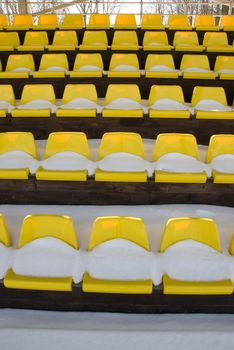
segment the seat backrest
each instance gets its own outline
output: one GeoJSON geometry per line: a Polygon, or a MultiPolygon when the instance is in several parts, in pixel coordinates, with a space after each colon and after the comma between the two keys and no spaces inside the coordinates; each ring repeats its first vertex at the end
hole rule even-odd
{"type": "Polygon", "coordinates": [[[234,26],[234,15],[222,15],[220,18],[219,26],[222,28],[222,27],[227,26],[234,26]]]}
{"type": "Polygon", "coordinates": [[[38,25],[52,25],[57,26],[58,24],[58,18],[56,14],[42,14],[41,16],[40,14],[38,21],[38,25]]]}
{"type": "Polygon", "coordinates": [[[53,45],[62,45],[71,44],[78,45],[78,42],[77,35],[75,31],[64,31],[60,30],[55,32],[53,40],[53,45]]]}
{"type": "Polygon", "coordinates": [[[40,70],[46,70],[47,68],[56,66],[61,67],[67,70],[69,70],[69,67],[67,57],[65,53],[57,54],[57,53],[55,54],[43,54],[41,58],[39,69],[40,70]]]}
{"type": "Polygon", "coordinates": [[[52,103],[54,104],[56,101],[53,85],[47,84],[35,84],[31,85],[26,85],[24,86],[21,99],[20,104],[25,104],[31,101],[40,99],[47,100],[52,103]]]}
{"type": "Polygon", "coordinates": [[[145,25],[149,25],[162,26],[163,24],[163,22],[162,15],[158,14],[143,14],[141,22],[141,26],[145,25]]]}
{"type": "Polygon", "coordinates": [[[87,45],[93,44],[94,43],[98,43],[108,45],[108,41],[107,36],[105,31],[90,31],[86,30],[84,33],[82,44],[87,45]]]}
{"type": "Polygon", "coordinates": [[[214,71],[218,71],[223,69],[234,70],[234,56],[217,56],[216,59],[214,69],[214,71]]]}
{"type": "Polygon", "coordinates": [[[41,238],[48,237],[53,237],[61,240],[68,244],[77,250],[78,246],[77,239],[72,218],[68,216],[58,215],[49,215],[35,214],[26,216],[23,221],[19,239],[18,248],[20,248],[34,240],[41,238]]]}
{"type": "Polygon", "coordinates": [[[129,153],[144,158],[145,156],[144,152],[144,148],[141,136],[140,135],[136,133],[120,132],[112,132],[110,133],[105,133],[102,138],[99,150],[98,159],[100,160],[112,153],[123,152],[129,153]]]}
{"type": "Polygon", "coordinates": [[[136,54],[126,54],[118,53],[112,55],[110,62],[109,70],[113,70],[116,67],[120,65],[127,65],[132,66],[138,69],[139,71],[139,64],[138,59],[136,54]]]}
{"type": "Polygon", "coordinates": [[[84,19],[83,14],[65,14],[63,20],[63,25],[67,25],[76,26],[80,28],[82,28],[84,25],[84,19]]]}
{"type": "Polygon", "coordinates": [[[229,251],[229,252],[233,257],[234,253],[234,236],[233,234],[230,242],[229,251]]]}
{"type": "Polygon", "coordinates": [[[4,133],[0,133],[0,154],[16,150],[25,152],[32,156],[32,157],[36,158],[37,154],[36,153],[36,147],[34,137],[32,133],[28,132],[2,132],[4,133]]]}
{"type": "Polygon", "coordinates": [[[15,97],[12,85],[0,85],[0,100],[5,101],[11,104],[11,105],[15,105],[15,97]]]}
{"type": "Polygon", "coordinates": [[[93,249],[100,244],[115,239],[124,239],[132,242],[149,251],[149,244],[148,237],[144,222],[141,218],[129,217],[111,216],[109,217],[100,217],[95,220],[93,226],[88,246],[89,251],[93,249]]]}
{"type": "Polygon", "coordinates": [[[169,28],[171,26],[188,26],[190,25],[189,20],[187,15],[181,15],[175,14],[177,15],[170,14],[168,17],[168,24],[169,28]]]}
{"type": "Polygon", "coordinates": [[[145,65],[145,69],[146,71],[150,69],[151,67],[159,65],[161,66],[161,65],[169,67],[173,69],[175,69],[175,67],[173,57],[171,54],[149,54],[147,57],[145,65]]]}
{"type": "Polygon", "coordinates": [[[91,15],[89,21],[89,25],[103,25],[110,26],[110,19],[108,14],[98,14],[94,13],[92,14],[91,15]]]}
{"type": "Polygon", "coordinates": [[[194,106],[201,100],[214,100],[226,106],[227,106],[227,101],[225,91],[223,87],[210,87],[196,86],[193,91],[191,105],[194,106]]]}
{"type": "Polygon", "coordinates": [[[161,242],[160,248],[160,252],[164,252],[167,248],[178,242],[186,240],[193,240],[209,246],[210,247],[220,252],[221,250],[219,235],[218,229],[216,223],[212,219],[202,218],[195,218],[184,217],[180,218],[173,218],[168,220],[165,228],[161,242]]]}
{"type": "Polygon", "coordinates": [[[73,152],[78,153],[88,158],[89,160],[90,156],[90,155],[88,143],[85,133],[81,132],[56,132],[50,134],[46,145],[45,155],[44,157],[45,159],[52,156],[57,153],[64,152],[73,152]]]}
{"type": "Polygon", "coordinates": [[[115,31],[114,33],[113,40],[112,44],[114,45],[123,44],[121,43],[126,43],[138,45],[138,40],[137,35],[135,31],[115,31]]]}
{"type": "Polygon", "coordinates": [[[137,27],[136,20],[136,18],[134,14],[119,14],[117,15],[116,16],[115,22],[113,27],[118,26],[124,27],[125,25],[127,29],[129,26],[133,26],[137,27]]]}
{"type": "Polygon", "coordinates": [[[8,247],[11,246],[11,242],[9,232],[3,215],[1,213],[0,215],[0,243],[1,243],[6,246],[8,247]]]}
{"type": "Polygon", "coordinates": [[[210,66],[208,56],[204,55],[183,55],[180,66],[180,70],[183,70],[189,68],[198,68],[203,69],[210,70],[210,66]]]}
{"type": "Polygon", "coordinates": [[[196,15],[194,20],[194,24],[195,28],[197,26],[215,26],[215,19],[213,15],[196,15]]]}
{"type": "Polygon", "coordinates": [[[11,46],[16,47],[20,45],[20,42],[19,37],[17,32],[10,32],[4,33],[6,32],[0,32],[0,47],[3,46],[11,46]]]}
{"type": "Polygon", "coordinates": [[[153,153],[153,161],[155,161],[166,154],[171,153],[180,153],[198,159],[199,157],[198,148],[196,140],[196,138],[191,134],[166,133],[164,134],[159,134],[157,137],[154,148],[153,153]]]}
{"type": "Polygon", "coordinates": [[[48,45],[49,41],[48,40],[48,36],[46,31],[36,31],[32,32],[28,31],[25,36],[24,43],[25,46],[41,45],[44,46],[48,45]]]}
{"type": "Polygon", "coordinates": [[[225,32],[220,33],[218,32],[206,32],[204,36],[203,43],[204,46],[228,46],[228,42],[227,33],[225,32]]]}
{"type": "Polygon", "coordinates": [[[92,66],[96,66],[102,69],[103,71],[103,62],[102,57],[100,53],[80,53],[76,55],[76,58],[74,64],[73,70],[79,70],[81,67],[89,65],[92,66]]]}
{"type": "Polygon", "coordinates": [[[168,40],[167,33],[164,31],[146,31],[144,35],[143,42],[143,46],[146,45],[148,45],[154,43],[158,43],[166,45],[168,45],[168,40]]]}
{"type": "Polygon", "coordinates": [[[234,135],[230,134],[220,134],[218,135],[213,135],[210,140],[207,152],[206,161],[208,163],[212,162],[213,158],[223,154],[233,154],[234,156],[234,135]]]}
{"type": "Polygon", "coordinates": [[[196,32],[184,31],[176,31],[175,34],[173,42],[173,46],[177,46],[182,44],[183,45],[191,45],[195,46],[199,45],[198,37],[196,32]]]}
{"type": "Polygon", "coordinates": [[[30,54],[26,54],[24,55],[10,55],[8,58],[8,59],[5,71],[11,71],[17,68],[27,68],[34,72],[35,69],[34,60],[32,55],[30,54]]]}
{"type": "Polygon", "coordinates": [[[150,106],[157,101],[161,99],[167,99],[169,98],[178,102],[184,104],[184,96],[183,91],[181,86],[177,85],[152,85],[151,88],[148,101],[149,106],[150,106]]]}
{"type": "Polygon", "coordinates": [[[140,91],[138,85],[134,84],[110,84],[107,89],[106,95],[105,98],[105,105],[109,104],[111,102],[116,99],[123,98],[128,98],[138,102],[141,103],[141,98],[140,91]]]}
{"type": "Polygon", "coordinates": [[[64,91],[62,101],[63,104],[65,104],[75,99],[80,98],[84,98],[92,101],[96,103],[98,103],[98,98],[96,88],[97,87],[93,84],[67,84],[64,91]]]}
{"type": "Polygon", "coordinates": [[[4,14],[0,14],[0,26],[3,26],[4,27],[9,25],[8,19],[6,15],[4,14]]]}
{"type": "Polygon", "coordinates": [[[13,26],[33,26],[33,19],[32,15],[26,14],[28,15],[15,15],[13,19],[13,26]]]}

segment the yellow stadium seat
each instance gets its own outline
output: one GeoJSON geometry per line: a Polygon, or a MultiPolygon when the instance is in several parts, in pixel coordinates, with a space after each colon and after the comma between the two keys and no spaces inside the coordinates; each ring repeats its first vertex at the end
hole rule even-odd
{"type": "Polygon", "coordinates": [[[22,96],[20,102],[21,109],[14,109],[11,114],[12,114],[12,117],[50,117],[51,112],[51,108],[39,109],[22,109],[23,105],[31,102],[37,100],[42,100],[47,101],[53,104],[55,104],[56,100],[54,90],[52,85],[48,84],[36,84],[32,85],[25,85],[23,89],[22,96]]]}
{"type": "Polygon", "coordinates": [[[219,78],[222,80],[234,80],[234,56],[217,56],[214,68],[214,71],[219,74],[219,78]]]}
{"type": "Polygon", "coordinates": [[[206,218],[196,218],[183,217],[179,218],[172,218],[167,221],[165,229],[162,238],[160,246],[160,252],[163,253],[166,249],[175,244],[182,241],[187,240],[193,240],[206,245],[215,250],[221,253],[221,247],[219,234],[217,226],[214,220],[206,218]]]}
{"type": "Polygon", "coordinates": [[[137,29],[137,26],[136,19],[134,14],[118,14],[116,17],[114,25],[114,29],[137,29]]]}
{"type": "MultiPolygon", "coordinates": [[[[45,154],[44,158],[46,159],[52,156],[61,152],[73,152],[82,155],[88,159],[90,159],[90,156],[87,139],[85,134],[81,132],[57,132],[50,134],[47,142],[45,154]]],[[[87,171],[86,169],[78,171],[64,170],[51,170],[45,169],[42,165],[36,172],[36,180],[57,181],[87,181],[87,171]]]]}
{"type": "MultiPolygon", "coordinates": [[[[68,84],[65,88],[62,101],[62,105],[64,105],[76,99],[85,99],[89,101],[91,101],[97,104],[98,104],[98,98],[96,88],[94,84],[68,84]]],[[[94,108],[77,108],[74,107],[74,109],[57,108],[56,115],[58,117],[96,117],[96,109],[94,108]]]]}
{"type": "Polygon", "coordinates": [[[140,76],[140,69],[138,59],[136,54],[132,54],[118,53],[117,54],[113,54],[111,58],[110,63],[108,74],[108,77],[113,78],[123,77],[130,78],[139,78],[140,76]]]}
{"type": "Polygon", "coordinates": [[[131,50],[135,51],[139,49],[138,43],[138,39],[137,35],[135,31],[115,31],[114,34],[112,43],[111,48],[113,50],[125,50],[129,51],[131,50]]]}
{"type": "Polygon", "coordinates": [[[221,104],[226,107],[227,105],[227,101],[225,91],[223,87],[207,87],[199,86],[195,87],[193,92],[191,104],[195,109],[195,114],[197,119],[234,119],[234,112],[232,111],[219,111],[215,105],[214,110],[201,110],[196,109],[196,107],[197,103],[203,100],[208,100],[220,103],[221,104]]]}
{"type": "Polygon", "coordinates": [[[196,30],[207,31],[219,31],[220,29],[220,27],[215,24],[215,17],[212,15],[196,15],[194,21],[194,26],[196,30]]]}
{"type": "MultiPolygon", "coordinates": [[[[77,240],[73,222],[71,218],[67,216],[57,215],[27,215],[23,222],[18,245],[18,249],[37,239],[48,237],[53,237],[63,241],[75,249],[78,248],[77,240]]],[[[4,279],[4,286],[7,288],[40,290],[61,291],[72,291],[72,277],[68,276],[62,277],[37,277],[17,275],[13,270],[10,270],[4,279]]]]}
{"type": "MultiPolygon", "coordinates": [[[[112,216],[114,217],[101,217],[96,219],[94,223],[89,242],[88,249],[90,251],[100,244],[110,240],[119,239],[119,238],[131,241],[146,250],[149,250],[149,243],[145,225],[142,219],[138,218],[112,216]]],[[[82,288],[84,292],[128,294],[152,294],[152,281],[150,280],[127,281],[115,280],[103,280],[92,278],[87,272],[83,279],[82,288]]]]}
{"type": "Polygon", "coordinates": [[[58,22],[58,18],[56,14],[41,14],[43,15],[39,15],[38,24],[33,26],[33,29],[36,30],[52,30],[58,28],[59,23],[58,22]]]}
{"type": "Polygon", "coordinates": [[[27,15],[23,15],[17,14],[19,15],[14,15],[13,21],[12,25],[6,27],[7,30],[28,30],[32,28],[33,26],[33,19],[32,15],[28,14],[27,15]]]}
{"type": "MultiPolygon", "coordinates": [[[[234,135],[222,134],[218,135],[213,135],[210,140],[209,146],[207,152],[206,162],[211,163],[214,158],[218,156],[226,154],[230,154],[234,155],[234,135]]],[[[234,174],[228,173],[223,173],[219,171],[215,170],[212,171],[213,182],[216,183],[225,183],[234,184],[234,174]]]]}
{"type": "Polygon", "coordinates": [[[81,78],[85,77],[100,78],[102,77],[103,70],[103,68],[104,70],[102,57],[100,53],[80,53],[76,55],[76,58],[74,64],[73,71],[70,71],[70,77],[73,78],[81,78]]]}
{"type": "Polygon", "coordinates": [[[0,51],[12,51],[18,47],[20,43],[19,37],[17,32],[7,32],[9,33],[4,32],[0,32],[0,51]]]}
{"type": "Polygon", "coordinates": [[[59,54],[54,54],[50,53],[52,54],[43,54],[41,58],[39,69],[39,71],[34,72],[33,75],[34,78],[64,78],[69,69],[68,61],[67,58],[66,54],[63,53],[59,54]]]}
{"type": "Polygon", "coordinates": [[[201,45],[199,45],[198,37],[196,32],[177,31],[175,34],[173,42],[173,46],[174,46],[176,51],[189,51],[202,52],[204,49],[205,48],[201,45]]]}
{"type": "Polygon", "coordinates": [[[169,51],[171,50],[171,46],[169,45],[168,40],[167,33],[164,31],[151,31],[153,32],[148,31],[146,32],[145,32],[143,40],[143,50],[148,51],[169,51]]]}
{"type": "Polygon", "coordinates": [[[100,14],[92,13],[90,17],[89,22],[86,27],[88,29],[109,29],[110,25],[110,19],[108,14],[100,14]]]}
{"type": "Polygon", "coordinates": [[[148,78],[178,78],[179,74],[175,69],[175,67],[173,57],[171,54],[149,54],[147,57],[145,65],[145,77],[148,78]]]}
{"type": "MultiPolygon", "coordinates": [[[[34,137],[32,133],[28,132],[4,132],[0,134],[0,155],[12,151],[21,151],[25,152],[34,158],[36,158],[36,147],[34,137]]],[[[14,169],[0,169],[0,179],[17,179],[24,180],[28,179],[29,172],[28,168],[18,168],[14,169]]]]}
{"type": "Polygon", "coordinates": [[[51,51],[64,51],[62,50],[70,51],[74,51],[76,48],[78,44],[78,41],[76,31],[64,31],[60,30],[55,32],[52,45],[48,45],[48,50],[51,51]]]}
{"type": "Polygon", "coordinates": [[[141,98],[139,89],[138,85],[132,84],[110,84],[107,89],[104,104],[105,105],[101,115],[104,117],[123,117],[130,118],[130,117],[137,118],[143,118],[143,112],[142,108],[132,109],[124,109],[124,107],[122,99],[128,99],[141,104],[141,98]],[[120,99],[120,107],[117,109],[108,108],[108,105],[114,101],[120,99]]]}
{"type": "Polygon", "coordinates": [[[186,79],[213,79],[213,81],[216,77],[216,73],[210,70],[210,66],[208,56],[204,55],[183,55],[180,66],[180,69],[183,73],[183,78],[186,79]]]}
{"type": "MultiPolygon", "coordinates": [[[[115,132],[113,133],[105,133],[102,138],[100,146],[99,151],[98,159],[101,160],[107,156],[117,152],[123,152],[138,156],[144,159],[144,150],[142,140],[140,135],[135,133],[129,133],[115,132]]],[[[120,182],[146,182],[147,178],[147,174],[146,171],[139,172],[105,171],[98,168],[95,172],[95,181],[120,182]]]]}
{"type": "Polygon", "coordinates": [[[44,51],[45,47],[47,47],[48,43],[49,43],[47,33],[46,31],[40,31],[36,32],[31,31],[27,32],[26,33],[23,45],[20,45],[17,47],[18,51],[44,51]]]}
{"type": "Polygon", "coordinates": [[[166,110],[161,110],[156,108],[152,108],[152,105],[156,102],[162,99],[167,99],[169,98],[174,101],[178,102],[183,105],[184,105],[185,101],[184,100],[183,90],[182,90],[181,86],[173,85],[153,85],[151,88],[149,96],[148,105],[149,103],[149,117],[152,118],[159,118],[188,119],[190,118],[190,114],[189,110],[175,110],[174,106],[171,107],[166,110]]]}
{"type": "Polygon", "coordinates": [[[206,47],[206,51],[209,52],[234,52],[234,47],[230,45],[229,47],[228,42],[227,33],[224,32],[220,33],[216,33],[208,32],[206,33],[205,33],[203,41],[203,46],[206,47]]]}
{"type": "MultiPolygon", "coordinates": [[[[190,134],[185,134],[167,133],[165,134],[161,134],[157,137],[153,153],[153,161],[157,161],[161,157],[169,153],[180,153],[194,158],[199,159],[197,142],[195,137],[190,134]]],[[[155,170],[155,182],[162,182],[166,183],[170,182],[175,183],[205,183],[207,179],[206,173],[204,171],[200,173],[179,173],[159,170],[155,170]]]]}
{"type": "MultiPolygon", "coordinates": [[[[8,103],[12,106],[15,106],[15,99],[14,92],[12,86],[13,85],[0,85],[0,101],[3,101],[8,103]]],[[[0,109],[0,118],[2,117],[6,117],[7,111],[4,107],[3,109],[0,109]]]]}
{"type": "Polygon", "coordinates": [[[162,30],[166,27],[163,24],[163,20],[161,15],[159,14],[143,14],[141,22],[141,29],[146,30],[162,30]]]}
{"type": "Polygon", "coordinates": [[[0,214],[0,243],[1,243],[7,247],[9,247],[11,246],[11,242],[9,232],[4,218],[2,214],[0,214]]]}
{"type": "Polygon", "coordinates": [[[84,35],[82,43],[79,47],[80,50],[86,50],[99,51],[103,51],[107,50],[108,42],[107,35],[105,31],[88,31],[88,30],[84,32],[84,35]]]}
{"type": "Polygon", "coordinates": [[[229,252],[233,257],[234,253],[234,236],[233,234],[230,242],[229,252]]]}
{"type": "Polygon", "coordinates": [[[7,27],[9,24],[7,16],[4,14],[0,14],[0,30],[1,30],[7,27]]]}
{"type": "Polygon", "coordinates": [[[223,15],[220,17],[220,21],[219,24],[220,28],[224,30],[225,31],[234,31],[234,16],[232,15],[223,15]]]}
{"type": "Polygon", "coordinates": [[[172,14],[168,16],[168,24],[169,30],[192,30],[192,27],[190,23],[187,15],[179,15],[177,14],[175,15],[172,14]]]}
{"type": "Polygon", "coordinates": [[[63,23],[61,24],[59,24],[59,28],[64,30],[81,29],[84,27],[84,19],[83,14],[65,14],[63,19],[63,23]]]}
{"type": "Polygon", "coordinates": [[[6,68],[4,72],[0,72],[0,79],[5,79],[20,78],[18,79],[24,78],[28,78],[30,73],[34,71],[35,67],[33,57],[31,54],[26,54],[24,55],[9,55],[7,63],[6,68]]]}

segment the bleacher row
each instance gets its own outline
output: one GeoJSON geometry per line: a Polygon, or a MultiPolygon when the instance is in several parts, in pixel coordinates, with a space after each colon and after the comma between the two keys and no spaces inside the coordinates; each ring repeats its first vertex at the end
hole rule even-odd
{"type": "MultiPolygon", "coordinates": [[[[172,14],[168,16],[168,20],[166,24],[163,23],[163,16],[159,14],[143,14],[140,27],[142,29],[162,30],[166,28],[174,30],[182,29],[180,30],[205,30],[220,31],[218,30],[231,31],[234,29],[234,16],[222,15],[219,20],[219,24],[217,26],[214,15],[195,15],[193,23],[190,22],[190,16],[184,15],[176,15],[172,14]]],[[[55,14],[42,14],[38,16],[38,22],[35,26],[34,20],[32,15],[14,15],[12,23],[10,25],[6,15],[2,14],[0,16],[0,28],[8,30],[27,30],[32,29],[36,30],[47,29],[81,29],[85,27],[84,20],[84,16],[81,14],[65,14],[62,23],[59,23],[59,17],[55,14]]],[[[87,29],[110,29],[110,16],[107,14],[91,14],[89,22],[86,26],[87,29]]],[[[115,18],[114,29],[137,29],[137,24],[135,15],[131,14],[118,14],[115,18]]]]}
{"type": "Polygon", "coordinates": [[[64,90],[62,101],[56,99],[53,86],[49,84],[33,84],[24,86],[20,102],[16,102],[12,85],[0,85],[0,118],[10,117],[17,118],[21,117],[25,118],[34,117],[50,117],[55,114],[58,117],[82,117],[80,118],[101,116],[111,118],[142,118],[147,115],[151,118],[160,118],[187,119],[191,118],[202,119],[234,119],[234,108],[227,105],[227,99],[223,87],[208,87],[198,86],[194,88],[191,103],[185,103],[182,88],[178,85],[152,85],[148,100],[142,100],[138,85],[134,84],[110,84],[107,89],[105,99],[98,99],[97,91],[94,84],[67,84],[64,90]]]}
{"type": "Polygon", "coordinates": [[[30,175],[35,175],[36,180],[86,181],[94,176],[95,181],[120,182],[145,182],[154,176],[155,182],[188,183],[206,183],[208,178],[212,178],[214,183],[234,183],[234,169],[232,165],[234,157],[234,135],[215,135],[211,137],[206,157],[206,163],[200,161],[196,138],[190,134],[182,134],[170,133],[158,135],[155,144],[150,161],[146,159],[143,143],[140,134],[119,132],[105,133],[102,137],[97,161],[90,159],[90,152],[88,142],[85,134],[81,132],[65,132],[51,133],[48,139],[43,160],[38,160],[34,138],[31,133],[19,132],[0,133],[0,179],[28,179],[30,175]]]}
{"type": "Polygon", "coordinates": [[[144,67],[140,70],[139,62],[136,54],[127,53],[119,54],[112,54],[109,65],[109,71],[104,71],[102,56],[100,53],[82,53],[76,55],[73,68],[70,72],[69,69],[69,63],[66,54],[43,54],[40,63],[39,68],[36,72],[33,56],[31,54],[15,55],[9,55],[4,72],[2,69],[0,60],[0,79],[14,79],[21,78],[26,79],[31,76],[34,78],[65,78],[65,76],[72,78],[100,78],[106,75],[110,78],[139,78],[143,76],[147,78],[171,78],[175,79],[181,76],[185,79],[207,79],[234,80],[234,56],[217,56],[213,70],[211,70],[209,60],[206,55],[183,55],[180,65],[180,69],[176,69],[173,57],[169,54],[148,54],[144,67]]]}
{"type": "Polygon", "coordinates": [[[0,225],[1,229],[0,242],[1,249],[5,254],[5,263],[1,266],[0,271],[5,288],[28,289],[49,291],[71,291],[82,281],[82,292],[137,294],[152,294],[154,285],[163,284],[163,294],[233,294],[232,272],[233,268],[234,242],[232,237],[229,249],[229,260],[222,252],[219,234],[215,221],[203,218],[172,218],[166,223],[158,253],[151,250],[145,224],[141,218],[115,216],[109,217],[99,217],[94,222],[86,252],[80,249],[73,221],[70,216],[54,215],[27,215],[23,221],[17,249],[12,250],[10,236],[3,216],[0,214],[0,225]],[[166,274],[170,271],[170,263],[166,264],[162,258],[169,251],[174,250],[172,263],[176,265],[182,250],[192,253],[194,248],[196,252],[196,270],[193,265],[181,267],[180,275],[190,273],[188,280],[173,279],[166,274]],[[206,270],[206,276],[213,273],[212,263],[217,267],[223,263],[219,279],[212,278],[208,282],[204,276],[204,250],[211,255],[205,264],[206,270]],[[192,280],[194,272],[199,277],[196,282],[192,280]],[[186,246],[186,242],[193,242],[191,251],[191,244],[186,246]],[[111,268],[108,266],[112,260],[111,268]],[[48,250],[44,250],[46,244],[48,250]]]}
{"type": "Polygon", "coordinates": [[[87,51],[104,51],[108,49],[124,51],[137,51],[141,49],[145,51],[171,51],[173,48],[176,51],[191,51],[200,52],[204,51],[211,52],[219,52],[234,53],[234,45],[229,45],[227,33],[223,32],[205,32],[203,41],[201,45],[199,43],[197,32],[176,31],[174,36],[173,43],[169,44],[167,33],[162,31],[145,31],[142,43],[139,43],[136,31],[115,31],[112,42],[108,42],[108,38],[105,31],[90,31],[88,30],[84,32],[82,43],[78,42],[77,32],[73,31],[55,31],[52,43],[50,46],[47,31],[31,32],[27,32],[21,45],[18,32],[0,32],[0,52],[17,50],[20,51],[41,51],[45,50],[54,51],[72,51],[76,50],[87,51]]]}

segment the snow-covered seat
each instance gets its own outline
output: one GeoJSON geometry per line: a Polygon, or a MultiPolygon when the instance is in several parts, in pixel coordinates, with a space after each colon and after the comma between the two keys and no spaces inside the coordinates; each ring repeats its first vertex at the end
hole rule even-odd
{"type": "Polygon", "coordinates": [[[101,78],[103,73],[103,62],[102,57],[100,53],[80,53],[76,55],[76,58],[74,64],[73,70],[69,72],[70,77],[73,78],[81,78],[86,77],[97,78],[101,78]]]}
{"type": "Polygon", "coordinates": [[[213,71],[211,71],[208,57],[205,55],[183,55],[180,66],[180,70],[182,71],[183,77],[185,79],[213,79],[213,81],[216,77],[216,73],[213,71]]]}
{"type": "Polygon", "coordinates": [[[15,97],[12,85],[0,85],[0,118],[2,117],[6,117],[7,113],[11,113],[12,109],[16,108],[15,107],[15,97]]]}
{"type": "Polygon", "coordinates": [[[40,63],[39,70],[33,73],[33,78],[65,78],[65,75],[68,73],[69,69],[68,60],[66,54],[62,53],[56,54],[49,53],[51,54],[43,54],[40,63]]]}
{"type": "Polygon", "coordinates": [[[113,54],[110,61],[109,69],[108,73],[108,77],[113,78],[125,77],[128,78],[139,78],[140,76],[140,71],[138,59],[136,54],[125,54],[119,53],[117,54],[113,54]]]}
{"type": "Polygon", "coordinates": [[[146,51],[171,51],[171,45],[169,45],[167,34],[165,31],[146,31],[144,35],[143,42],[143,50],[146,51]]]}
{"type": "Polygon", "coordinates": [[[175,69],[175,65],[174,63],[173,56],[170,54],[149,54],[147,57],[145,65],[145,77],[148,78],[173,78],[177,79],[179,75],[179,71],[175,69]]]}
{"type": "Polygon", "coordinates": [[[4,72],[0,72],[0,79],[27,79],[32,72],[35,71],[35,68],[33,56],[30,54],[21,55],[17,54],[19,55],[10,55],[8,58],[6,68],[4,72]]]}

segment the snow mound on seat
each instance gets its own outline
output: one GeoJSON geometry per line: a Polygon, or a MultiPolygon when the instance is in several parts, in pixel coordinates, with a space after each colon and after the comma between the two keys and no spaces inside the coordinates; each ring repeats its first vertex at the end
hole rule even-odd
{"type": "Polygon", "coordinates": [[[32,156],[25,152],[15,150],[17,151],[10,151],[0,155],[0,169],[18,169],[29,168],[32,162],[35,162],[35,158],[32,157],[32,156]]]}
{"type": "Polygon", "coordinates": [[[8,113],[10,113],[15,106],[12,106],[9,102],[0,100],[0,110],[7,110],[8,113]]]}
{"type": "Polygon", "coordinates": [[[122,64],[120,65],[119,65],[115,67],[114,67],[113,71],[137,71],[139,70],[135,67],[131,65],[122,64]]]}
{"type": "Polygon", "coordinates": [[[6,273],[10,268],[12,264],[13,255],[14,251],[12,247],[6,247],[4,244],[0,243],[0,278],[2,279],[5,275],[6,273]]]}
{"type": "Polygon", "coordinates": [[[74,71],[102,71],[102,68],[95,65],[86,65],[79,67],[80,68],[74,71]]]}
{"type": "Polygon", "coordinates": [[[55,112],[57,107],[52,103],[47,100],[41,99],[37,99],[39,100],[33,100],[25,104],[18,105],[17,108],[17,109],[24,110],[42,110],[49,109],[53,113],[55,112]]]}
{"type": "Polygon", "coordinates": [[[220,155],[214,158],[213,159],[211,163],[212,169],[213,169],[220,172],[230,174],[234,174],[234,155],[232,154],[222,154],[224,155],[220,155]]]}
{"type": "Polygon", "coordinates": [[[205,100],[200,100],[194,107],[194,109],[202,111],[213,111],[228,112],[233,110],[232,107],[226,106],[221,103],[218,102],[218,101],[207,99],[203,99],[205,100]]]}
{"type": "Polygon", "coordinates": [[[118,98],[109,103],[110,104],[105,105],[105,108],[109,109],[118,110],[137,110],[142,109],[142,105],[138,102],[128,98],[118,98]]]}
{"type": "Polygon", "coordinates": [[[151,66],[147,71],[154,72],[161,72],[159,71],[167,72],[171,72],[176,71],[176,70],[170,67],[162,65],[153,65],[155,66],[151,66]]]}
{"type": "Polygon", "coordinates": [[[100,113],[102,109],[99,105],[95,103],[95,102],[85,98],[77,98],[75,99],[74,99],[65,104],[62,105],[58,108],[65,109],[95,109],[100,113]]]}
{"type": "Polygon", "coordinates": [[[158,100],[151,105],[150,108],[156,110],[189,110],[189,107],[179,102],[169,98],[162,98],[158,100]]]}

